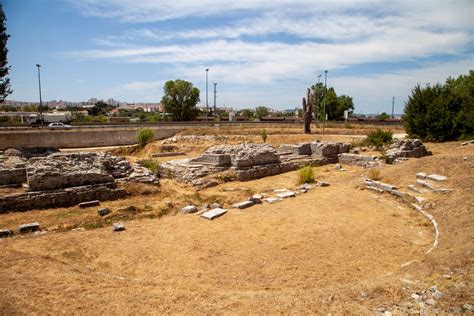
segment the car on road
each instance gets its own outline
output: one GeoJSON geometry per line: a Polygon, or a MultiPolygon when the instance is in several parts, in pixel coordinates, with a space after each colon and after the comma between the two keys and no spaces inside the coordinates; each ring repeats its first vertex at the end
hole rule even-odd
{"type": "Polygon", "coordinates": [[[72,127],[73,126],[69,125],[59,122],[54,122],[56,123],[51,123],[47,126],[51,129],[71,129],[72,127]]]}

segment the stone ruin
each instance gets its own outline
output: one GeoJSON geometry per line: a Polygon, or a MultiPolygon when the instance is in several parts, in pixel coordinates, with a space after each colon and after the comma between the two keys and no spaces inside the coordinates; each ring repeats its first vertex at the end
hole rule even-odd
{"type": "Polygon", "coordinates": [[[386,158],[386,162],[392,164],[398,159],[403,158],[418,158],[433,154],[427,150],[420,139],[399,139],[394,142],[390,145],[388,150],[386,150],[385,154],[386,158]]]}
{"type": "Polygon", "coordinates": [[[309,143],[303,143],[295,145],[284,145],[277,149],[267,144],[256,144],[222,145],[210,147],[202,155],[195,158],[169,161],[161,165],[163,176],[174,177],[181,181],[202,187],[217,185],[216,177],[210,179],[208,176],[228,171],[236,181],[248,181],[295,170],[306,164],[319,165],[338,162],[338,154],[349,152],[349,144],[316,141],[309,143]]]}
{"type": "MultiPolygon", "coordinates": [[[[9,173],[9,185],[22,185],[28,190],[26,192],[0,196],[0,213],[11,210],[19,211],[42,208],[71,206],[85,201],[96,200],[109,200],[121,198],[127,195],[127,191],[119,187],[118,183],[133,181],[137,182],[159,184],[156,176],[146,168],[130,163],[122,157],[114,157],[107,153],[76,152],[78,153],[54,153],[47,156],[34,157],[29,159],[22,158],[22,174],[13,180],[12,174],[21,168],[5,168],[5,163],[0,169],[0,174],[9,173]]],[[[2,183],[6,182],[2,176],[2,183]]],[[[21,159],[17,155],[15,159],[21,159]]]]}

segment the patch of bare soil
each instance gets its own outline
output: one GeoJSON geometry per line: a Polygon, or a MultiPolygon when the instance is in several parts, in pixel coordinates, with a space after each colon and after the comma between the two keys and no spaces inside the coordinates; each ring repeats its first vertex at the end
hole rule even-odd
{"type": "Polygon", "coordinates": [[[395,304],[414,303],[409,295],[435,285],[445,294],[436,307],[446,308],[472,302],[473,196],[474,179],[472,147],[460,147],[458,143],[426,145],[435,155],[381,168],[382,181],[398,185],[402,191],[407,191],[407,185],[413,183],[417,172],[437,173],[448,176],[448,180],[438,185],[454,190],[446,194],[432,193],[422,194],[436,206],[429,210],[440,226],[439,246],[426,255],[433,242],[433,228],[428,220],[392,196],[373,193],[359,188],[367,170],[346,165],[347,172],[336,171],[332,165],[315,168],[316,178],[331,183],[329,187],[316,187],[308,193],[270,205],[265,203],[245,210],[229,209],[232,203],[246,199],[249,195],[281,188],[296,189],[297,172],[291,172],[249,182],[231,182],[200,191],[171,180],[163,180],[160,189],[143,186],[129,187],[135,194],[128,199],[101,203],[115,211],[120,207],[132,205],[141,210],[125,222],[126,231],[114,234],[108,222],[101,228],[82,231],[54,230],[57,225],[75,225],[85,220],[99,220],[95,208],[84,209],[72,208],[4,214],[0,216],[0,226],[13,228],[20,223],[37,221],[50,232],[42,235],[1,239],[2,259],[0,263],[0,310],[4,313],[78,313],[93,314],[169,313],[196,314],[341,313],[366,314],[383,304],[396,311],[395,304]],[[179,208],[189,203],[200,204],[218,201],[230,211],[214,221],[205,220],[196,215],[185,215],[178,212],[179,208]],[[410,266],[401,266],[414,260],[410,266]]]}

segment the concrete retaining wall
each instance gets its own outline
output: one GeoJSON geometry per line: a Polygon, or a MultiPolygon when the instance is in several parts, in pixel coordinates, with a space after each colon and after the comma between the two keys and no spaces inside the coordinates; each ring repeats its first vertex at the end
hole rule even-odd
{"type": "MultiPolygon", "coordinates": [[[[26,147],[46,147],[69,148],[78,148],[122,145],[128,145],[136,143],[136,135],[138,128],[109,129],[103,128],[101,129],[67,130],[55,131],[47,129],[39,130],[5,131],[0,131],[0,151],[7,148],[26,147]]],[[[155,134],[155,139],[164,139],[172,136],[183,129],[178,127],[167,128],[161,127],[146,127],[153,130],[155,134]]]]}

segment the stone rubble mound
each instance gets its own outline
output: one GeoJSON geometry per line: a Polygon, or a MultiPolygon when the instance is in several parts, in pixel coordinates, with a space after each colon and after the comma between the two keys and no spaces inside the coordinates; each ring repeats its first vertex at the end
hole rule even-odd
{"type": "Polygon", "coordinates": [[[427,150],[420,139],[399,139],[390,145],[388,150],[386,150],[385,154],[387,158],[386,162],[391,164],[395,162],[396,159],[401,158],[419,158],[424,156],[431,155],[431,152],[427,150]]]}
{"type": "Polygon", "coordinates": [[[163,144],[172,144],[180,142],[199,143],[210,141],[217,141],[221,142],[230,141],[238,141],[243,142],[248,140],[245,136],[235,135],[178,135],[169,138],[163,141],[163,144]]]}

